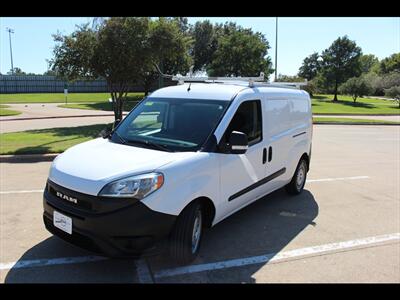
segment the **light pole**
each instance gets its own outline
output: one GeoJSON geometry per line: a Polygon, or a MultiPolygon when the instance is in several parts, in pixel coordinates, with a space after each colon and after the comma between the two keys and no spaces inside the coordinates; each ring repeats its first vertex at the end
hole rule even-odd
{"type": "Polygon", "coordinates": [[[278,41],[278,17],[276,17],[276,35],[275,52],[275,83],[277,80],[277,49],[278,43],[277,45],[278,41]]]}
{"type": "Polygon", "coordinates": [[[13,63],[12,50],[11,37],[11,33],[14,33],[14,30],[10,28],[7,27],[6,30],[9,34],[10,51],[11,61],[11,72],[12,76],[14,72],[13,63]]]}

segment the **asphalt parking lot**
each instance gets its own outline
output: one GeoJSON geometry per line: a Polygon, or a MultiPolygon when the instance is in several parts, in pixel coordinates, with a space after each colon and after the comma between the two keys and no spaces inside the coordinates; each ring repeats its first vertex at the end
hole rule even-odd
{"type": "Polygon", "coordinates": [[[0,163],[0,281],[7,283],[33,282],[126,283],[221,283],[324,282],[400,282],[400,126],[359,126],[315,125],[311,166],[304,192],[300,196],[290,197],[281,189],[250,205],[207,231],[203,239],[200,255],[194,263],[185,267],[174,266],[165,255],[137,260],[129,259],[119,260],[99,257],[68,244],[48,233],[42,224],[42,194],[51,161],[41,161],[26,163],[0,163]]]}

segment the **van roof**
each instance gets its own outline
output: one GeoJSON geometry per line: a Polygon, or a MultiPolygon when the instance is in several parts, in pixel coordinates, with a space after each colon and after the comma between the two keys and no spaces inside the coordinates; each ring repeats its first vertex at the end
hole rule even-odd
{"type": "Polygon", "coordinates": [[[229,83],[183,83],[185,84],[162,88],[153,92],[149,97],[166,98],[175,98],[198,99],[203,99],[222,100],[229,101],[233,99],[235,95],[242,91],[247,90],[250,92],[257,92],[270,93],[276,95],[288,94],[295,95],[300,95],[304,96],[305,92],[301,90],[278,87],[259,86],[249,87],[248,85],[229,83]],[[188,91],[189,86],[190,86],[190,90],[188,91]]]}

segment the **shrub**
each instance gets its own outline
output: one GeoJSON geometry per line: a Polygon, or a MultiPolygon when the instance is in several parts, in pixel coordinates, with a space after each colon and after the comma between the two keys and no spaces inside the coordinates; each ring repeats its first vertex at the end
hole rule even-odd
{"type": "Polygon", "coordinates": [[[370,94],[372,90],[371,86],[364,78],[360,77],[352,77],[340,86],[339,91],[341,94],[345,94],[353,96],[352,97],[354,102],[356,102],[356,99],[359,97],[370,94]]]}
{"type": "Polygon", "coordinates": [[[400,109],[400,86],[394,86],[388,89],[385,89],[385,96],[395,99],[395,100],[399,106],[400,109]]]}

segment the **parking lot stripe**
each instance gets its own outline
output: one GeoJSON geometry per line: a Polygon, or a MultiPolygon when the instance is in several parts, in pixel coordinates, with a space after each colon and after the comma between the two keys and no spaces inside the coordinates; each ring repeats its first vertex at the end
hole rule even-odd
{"type": "Polygon", "coordinates": [[[277,262],[304,257],[331,253],[335,251],[348,249],[382,243],[384,242],[400,240],[400,233],[392,233],[394,234],[389,234],[347,241],[303,248],[277,253],[270,253],[265,255],[243,258],[217,262],[175,268],[162,270],[154,273],[154,278],[157,279],[161,278],[187,274],[231,268],[263,263],[270,263],[277,262]]]}
{"type": "Polygon", "coordinates": [[[144,259],[140,259],[135,261],[136,269],[136,271],[139,283],[154,283],[150,270],[147,263],[144,259]]]}
{"type": "Polygon", "coordinates": [[[4,263],[0,263],[0,270],[15,269],[23,268],[38,267],[57,265],[72,264],[92,262],[105,260],[109,259],[107,257],[95,256],[83,256],[79,257],[68,257],[49,259],[24,260],[22,260],[15,262],[4,263]]]}
{"type": "Polygon", "coordinates": [[[371,178],[368,176],[356,176],[352,177],[345,177],[333,178],[315,179],[307,179],[306,183],[321,182],[338,181],[351,180],[366,179],[371,178]]]}
{"type": "Polygon", "coordinates": [[[29,190],[13,191],[0,191],[0,194],[10,194],[27,193],[43,193],[44,190],[42,189],[40,190],[29,190]]]}

